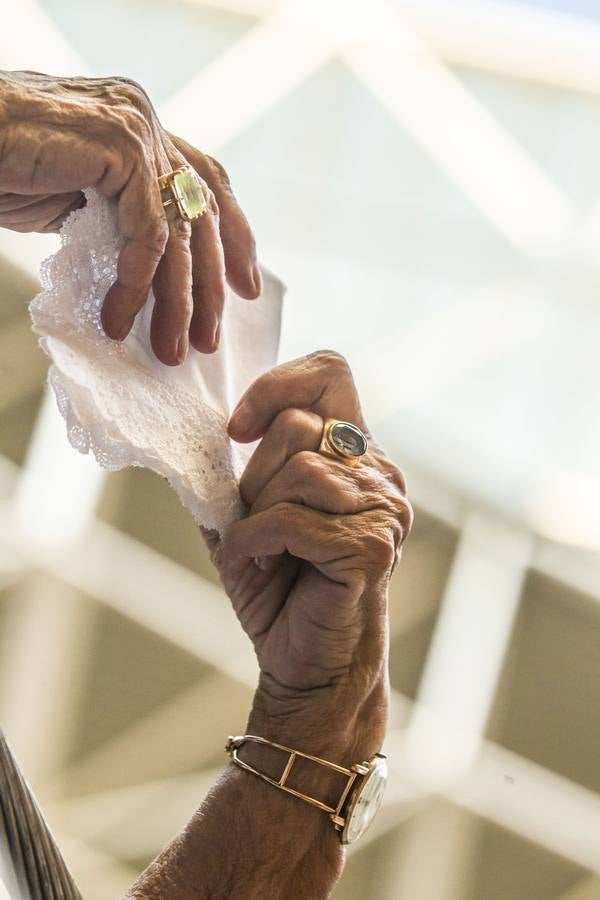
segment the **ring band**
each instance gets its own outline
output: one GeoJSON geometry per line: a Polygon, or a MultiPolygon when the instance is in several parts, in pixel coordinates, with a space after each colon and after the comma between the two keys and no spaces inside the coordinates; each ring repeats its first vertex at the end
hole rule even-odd
{"type": "Polygon", "coordinates": [[[176,207],[178,215],[185,221],[193,221],[206,213],[208,208],[202,188],[202,183],[196,171],[190,166],[186,165],[159,177],[158,181],[161,192],[163,207],[167,210],[172,206],[176,207]]]}
{"type": "Polygon", "coordinates": [[[363,432],[355,425],[348,422],[327,418],[324,422],[323,432],[318,452],[322,455],[331,458],[342,460],[347,464],[354,466],[359,464],[361,457],[365,455],[368,449],[368,441],[363,432]]]}

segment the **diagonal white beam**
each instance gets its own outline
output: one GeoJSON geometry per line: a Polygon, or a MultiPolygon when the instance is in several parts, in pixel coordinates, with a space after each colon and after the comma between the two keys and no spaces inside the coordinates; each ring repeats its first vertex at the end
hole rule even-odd
{"type": "Polygon", "coordinates": [[[59,831],[79,836],[87,845],[97,847],[110,857],[133,860],[154,854],[168,843],[177,832],[183,829],[221,773],[222,768],[207,768],[200,773],[183,774],[150,782],[144,782],[112,790],[91,793],[50,807],[49,816],[59,831]]]}
{"type": "MultiPolygon", "coordinates": [[[[221,619],[224,607],[233,616],[223,595],[212,597],[209,589],[204,626],[194,633],[189,622],[199,622],[205,609],[202,604],[206,582],[107,526],[99,525],[84,543],[69,554],[44,553],[33,545],[24,547],[15,534],[10,505],[0,508],[0,542],[18,556],[24,556],[139,621],[171,640],[217,666],[222,662],[230,674],[246,684],[256,684],[250,669],[253,664],[247,643],[234,621],[224,623],[221,619]],[[224,651],[236,652],[238,639],[243,659],[231,660],[224,651]],[[105,563],[114,557],[116,564],[114,570],[105,563]],[[143,580],[136,585],[136,573],[143,573],[143,580]],[[91,556],[89,573],[85,561],[89,552],[91,556]],[[69,564],[69,555],[79,558],[69,564]]],[[[476,764],[460,782],[448,782],[443,790],[449,799],[593,870],[600,866],[600,799],[590,791],[494,745],[486,742],[476,764]],[[572,821],[577,821],[581,827],[573,830],[572,821]]],[[[395,773],[397,801],[407,796],[406,781],[418,785],[425,793],[440,787],[438,774],[420,764],[415,766],[415,756],[407,746],[404,732],[392,732],[386,742],[395,773]]],[[[443,747],[457,742],[456,730],[442,715],[438,732],[443,747]]],[[[8,478],[13,467],[7,464],[0,467],[8,478]]]]}
{"type": "Polygon", "coordinates": [[[38,571],[32,571],[12,593],[2,640],[0,658],[0,709],[2,724],[29,779],[37,783],[62,767],[71,736],[74,709],[83,686],[82,674],[86,669],[88,643],[95,620],[96,606],[71,587],[38,571]]]}
{"type": "Polygon", "coordinates": [[[396,4],[437,54],[449,62],[472,67],[513,78],[532,80],[555,87],[600,94],[600,26],[588,16],[573,14],[567,10],[551,10],[509,0],[455,0],[450,4],[443,0],[395,0],[396,4]]]}
{"type": "MultiPolygon", "coordinates": [[[[488,741],[483,742],[478,756],[460,778],[438,790],[439,786],[421,766],[416,766],[403,730],[393,730],[387,735],[385,748],[392,771],[384,808],[358,849],[378,839],[407,818],[422,809],[428,795],[439,793],[450,802],[563,856],[594,872],[600,872],[600,798],[594,792],[488,741]]],[[[176,778],[140,786],[127,787],[119,791],[93,792],[87,797],[59,802],[56,798],[50,807],[52,821],[60,822],[66,833],[72,827],[89,836],[96,834],[98,825],[103,833],[131,828],[136,808],[170,783],[183,785],[187,782],[176,778]]],[[[137,848],[152,853],[159,849],[155,825],[151,824],[146,830],[142,827],[137,848]]],[[[197,806],[202,798],[200,791],[216,773],[202,773],[193,801],[197,806]]],[[[442,722],[439,736],[442,742],[454,743],[453,728],[442,722]]],[[[181,796],[182,816],[190,811],[189,798],[184,790],[181,796]]],[[[180,820],[179,806],[176,802],[168,815],[180,820]]]]}
{"type": "Polygon", "coordinates": [[[210,151],[214,151],[241,133],[324,64],[347,38],[344,24],[352,14],[354,3],[350,2],[344,14],[339,0],[326,4],[311,0],[293,0],[280,4],[265,18],[202,70],[160,108],[161,119],[167,127],[210,151]],[[336,35],[327,27],[323,27],[324,14],[335,17],[339,27],[336,35]],[[190,116],[190,110],[198,110],[199,114],[190,116]]]}
{"type": "MultiPolygon", "coordinates": [[[[439,791],[447,800],[493,822],[498,825],[573,861],[592,872],[600,873],[600,798],[597,793],[486,740],[482,745],[478,756],[458,780],[448,783],[439,791]]],[[[395,776],[420,787],[425,792],[437,792],[437,782],[415,759],[403,732],[396,731],[389,734],[385,745],[395,776]]],[[[440,739],[451,744],[455,741],[452,727],[440,722],[440,739]]]]}
{"type": "Polygon", "coordinates": [[[216,670],[208,673],[195,685],[128,725],[102,744],[40,786],[41,794],[46,801],[54,802],[65,793],[81,795],[98,793],[108,787],[119,788],[132,782],[149,782],[182,772],[195,770],[207,760],[213,760],[216,752],[215,736],[222,736],[223,742],[230,732],[238,733],[244,727],[252,703],[253,688],[232,680],[216,670]],[[140,757],[140,747],[152,747],[152,753],[140,757]]]}
{"type": "Polygon", "coordinates": [[[213,150],[237,136],[333,55],[338,53],[397,121],[401,123],[469,197],[500,233],[521,252],[534,255],[563,238],[574,228],[574,212],[568,200],[526,152],[433,53],[415,31],[386,0],[379,0],[366,10],[362,3],[304,2],[284,2],[204,70],[161,109],[162,118],[170,126],[213,150]],[[197,135],[190,131],[189,109],[202,109],[203,115],[197,119],[197,135]]]}
{"type": "MultiPolygon", "coordinates": [[[[600,26],[587,16],[572,14],[567,10],[555,11],[508,0],[453,0],[394,0],[394,4],[438,56],[448,62],[471,67],[513,78],[527,79],[557,87],[600,94],[600,26]]],[[[186,0],[192,5],[220,9],[246,16],[264,17],[272,12],[280,0],[186,0]]]]}
{"type": "Polygon", "coordinates": [[[369,5],[359,41],[345,48],[343,55],[344,60],[391,114],[458,185],[496,229],[519,251],[533,256],[565,239],[576,223],[574,211],[568,199],[511,135],[436,56],[410,25],[384,0],[369,5]]]}
{"type": "Polygon", "coordinates": [[[0,34],[0,56],[3,70],[31,70],[65,76],[88,75],[88,66],[70,43],[51,17],[37,0],[21,0],[10,7],[10,27],[7,18],[0,34]],[[23,35],[23,39],[15,38],[23,35]]]}
{"type": "Polygon", "coordinates": [[[33,541],[47,547],[58,547],[70,543],[83,533],[93,517],[96,505],[106,474],[97,464],[91,455],[85,456],[76,452],[71,446],[66,435],[65,423],[59,411],[52,391],[47,387],[14,496],[15,520],[24,541],[33,541]]]}

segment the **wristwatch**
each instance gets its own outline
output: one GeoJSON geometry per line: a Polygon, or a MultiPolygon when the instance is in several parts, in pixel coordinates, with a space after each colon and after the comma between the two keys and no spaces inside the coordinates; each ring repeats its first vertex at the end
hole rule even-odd
{"type": "Polygon", "coordinates": [[[363,835],[369,827],[381,805],[388,776],[386,757],[380,753],[376,753],[370,760],[353,765],[350,769],[312,755],[285,746],[255,735],[229,736],[225,749],[229,753],[233,763],[277,788],[286,792],[328,813],[343,845],[353,843],[363,835]],[[332,806],[290,787],[286,784],[296,757],[301,757],[345,776],[347,780],[336,805],[332,806]],[[239,758],[238,750],[246,741],[270,746],[290,754],[279,779],[272,778],[239,758]]]}

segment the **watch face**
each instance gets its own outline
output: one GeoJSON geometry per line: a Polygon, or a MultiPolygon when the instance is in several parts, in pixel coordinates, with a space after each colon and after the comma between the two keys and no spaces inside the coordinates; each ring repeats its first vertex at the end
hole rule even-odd
{"type": "Polygon", "coordinates": [[[385,758],[376,758],[370,772],[364,779],[350,807],[342,839],[344,843],[352,843],[362,836],[371,823],[381,805],[388,776],[387,764],[385,758]]]}

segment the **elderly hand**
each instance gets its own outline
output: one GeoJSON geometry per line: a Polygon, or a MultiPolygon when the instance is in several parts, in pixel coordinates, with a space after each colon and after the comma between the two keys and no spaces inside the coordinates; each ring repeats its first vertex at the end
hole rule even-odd
{"type": "Polygon", "coordinates": [[[56,231],[70,212],[83,204],[82,188],[93,185],[103,197],[117,197],[119,222],[125,241],[118,263],[118,278],[106,297],[101,320],[109,337],[124,340],[153,285],[156,298],[151,337],[156,356],[170,366],[184,361],[190,343],[200,351],[213,352],[218,345],[226,278],[237,294],[248,299],[256,298],[262,289],[253,235],[231,191],[228,176],[218,162],[163,129],[147,95],[137,83],[121,78],[57,78],[30,72],[0,73],[0,225],[18,231],[56,231]],[[177,220],[168,227],[156,178],[187,163],[193,166],[201,179],[209,212],[192,223],[177,220]]]}
{"type": "Polygon", "coordinates": [[[352,377],[345,360],[333,352],[320,352],[281,366],[259,378],[248,390],[230,419],[230,436],[243,443],[262,438],[243,476],[240,489],[249,509],[248,517],[232,525],[213,555],[240,622],[254,643],[262,676],[255,704],[256,728],[264,727],[261,718],[283,720],[300,715],[312,738],[303,745],[335,751],[323,735],[314,735],[315,716],[325,718],[321,725],[331,733],[333,724],[350,727],[365,708],[374,753],[383,737],[387,710],[387,585],[399,550],[410,528],[412,515],[401,474],[369,436],[370,448],[357,467],[318,454],[325,417],[352,421],[368,434],[352,377]]]}

